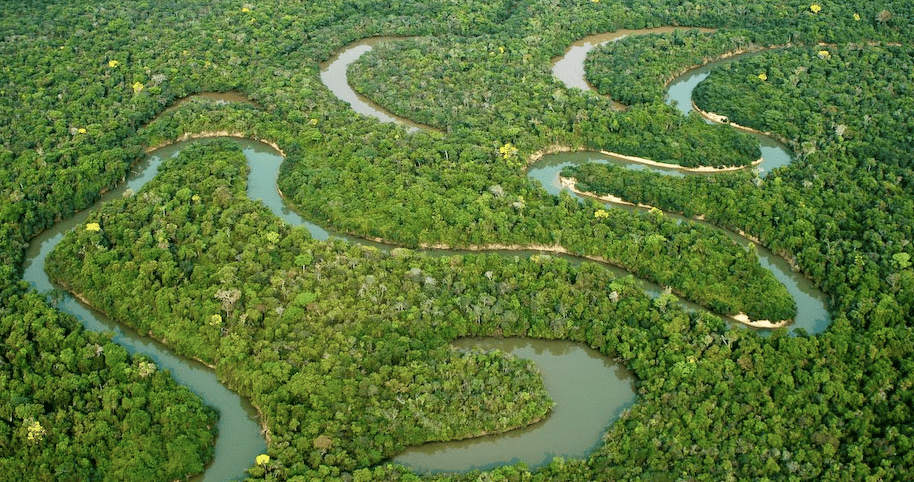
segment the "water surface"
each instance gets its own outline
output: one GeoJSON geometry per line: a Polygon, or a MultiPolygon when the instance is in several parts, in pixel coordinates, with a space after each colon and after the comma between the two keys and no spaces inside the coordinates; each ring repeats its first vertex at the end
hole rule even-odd
{"type": "Polygon", "coordinates": [[[394,122],[406,126],[411,133],[420,130],[437,130],[432,127],[416,123],[408,119],[393,114],[352,89],[348,81],[348,67],[379,43],[402,40],[407,38],[395,37],[374,37],[355,42],[343,48],[340,52],[321,64],[321,80],[336,97],[348,103],[355,112],[374,117],[383,122],[394,122]]]}
{"type": "Polygon", "coordinates": [[[498,466],[525,462],[530,469],[547,464],[556,456],[579,458],[591,452],[601,443],[602,435],[623,410],[634,403],[635,395],[632,375],[598,352],[575,342],[522,339],[459,339],[455,345],[464,349],[499,350],[519,357],[533,360],[542,373],[546,388],[556,404],[549,416],[539,423],[503,434],[452,442],[432,443],[410,448],[392,460],[421,472],[463,472],[476,469],[488,470],[498,466]]]}
{"type": "MultiPolygon", "coordinates": [[[[775,276],[786,288],[797,304],[797,315],[794,321],[788,326],[790,330],[802,329],[811,334],[821,333],[829,326],[829,317],[827,307],[828,297],[814,286],[811,281],[800,273],[794,271],[786,260],[743,236],[725,229],[715,227],[723,232],[736,242],[749,249],[750,244],[756,252],[762,266],[772,272],[775,276]]],[[[541,160],[530,165],[527,172],[528,176],[538,181],[550,194],[557,195],[563,191],[575,198],[581,200],[585,198],[562,186],[559,177],[560,172],[567,167],[589,163],[613,163],[614,160],[598,153],[584,152],[580,153],[561,153],[544,156],[541,160]]],[[[697,222],[713,226],[709,223],[692,219],[673,213],[664,214],[679,221],[697,222]]],[[[605,203],[606,206],[620,209],[645,211],[648,209],[625,205],[605,203]]]]}
{"type": "MultiPolygon", "coordinates": [[[[75,316],[88,330],[111,333],[114,342],[126,348],[128,352],[147,356],[161,369],[167,369],[178,383],[189,388],[207,404],[216,408],[220,414],[214,457],[204,474],[193,480],[220,482],[242,478],[258,454],[267,452],[266,442],[260,434],[257,411],[250,403],[220,383],[213,370],[199,362],[175,354],[165,345],[110,319],[59,290],[55,295],[57,309],[75,316]]],[[[45,231],[31,242],[24,267],[24,279],[41,293],[56,289],[45,272],[44,265],[47,255],[69,230],[83,226],[88,214],[99,208],[102,203],[122,196],[125,190],[138,191],[155,176],[161,163],[166,159],[176,156],[185,143],[179,143],[155,151],[141,164],[136,166],[126,182],[109,192],[90,208],[85,210],[45,231]]]]}

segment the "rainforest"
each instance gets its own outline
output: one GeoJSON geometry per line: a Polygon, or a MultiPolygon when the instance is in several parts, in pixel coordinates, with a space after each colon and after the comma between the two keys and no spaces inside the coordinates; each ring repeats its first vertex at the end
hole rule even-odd
{"type": "Polygon", "coordinates": [[[0,471],[27,480],[475,481],[726,480],[906,480],[914,468],[914,55],[911,2],[830,2],[614,0],[380,1],[110,1],[84,2],[5,1],[0,36],[0,471]]]}

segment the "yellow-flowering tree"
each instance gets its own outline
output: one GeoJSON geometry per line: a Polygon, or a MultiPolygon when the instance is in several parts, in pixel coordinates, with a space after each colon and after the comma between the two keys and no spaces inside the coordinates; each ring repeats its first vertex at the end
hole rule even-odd
{"type": "Polygon", "coordinates": [[[46,432],[42,425],[37,421],[31,420],[28,425],[27,430],[27,437],[29,442],[37,443],[41,441],[46,433],[46,432]]]}
{"type": "Polygon", "coordinates": [[[499,148],[499,151],[505,160],[509,160],[517,154],[518,150],[513,144],[509,142],[499,148]]]}
{"type": "Polygon", "coordinates": [[[139,374],[141,378],[145,378],[152,374],[156,372],[156,366],[154,363],[144,360],[139,363],[139,374]]]}
{"type": "Polygon", "coordinates": [[[499,148],[499,152],[504,160],[507,161],[507,164],[512,167],[519,167],[523,165],[521,161],[517,159],[518,150],[512,143],[508,142],[499,148]]]}

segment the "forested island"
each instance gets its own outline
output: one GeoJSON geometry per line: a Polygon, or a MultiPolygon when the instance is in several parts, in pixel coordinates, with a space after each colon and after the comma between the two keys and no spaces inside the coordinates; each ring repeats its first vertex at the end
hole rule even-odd
{"type": "Polygon", "coordinates": [[[127,2],[7,1],[0,29],[0,470],[27,480],[284,480],[905,480],[914,469],[914,332],[914,246],[912,8],[909,2],[623,2],[614,0],[457,2],[127,2]],[[409,447],[503,433],[547,419],[555,405],[535,364],[507,353],[457,348],[454,342],[477,337],[564,340],[591,347],[632,375],[636,396],[587,452],[530,466],[522,462],[456,472],[419,472],[392,460],[409,447]],[[259,441],[226,472],[215,472],[234,449],[218,445],[230,435],[202,388],[177,382],[165,358],[200,362],[255,412],[259,441]],[[551,193],[527,173],[534,162],[563,151],[606,152],[704,173],[680,177],[595,162],[564,168],[560,176],[592,201],[551,193]],[[830,323],[819,333],[790,327],[799,309],[789,291],[758,260],[756,244],[782,257],[827,295],[830,323]],[[358,113],[322,82],[321,69],[348,45],[384,37],[349,67],[348,82],[357,93],[418,129],[358,113]],[[249,190],[257,170],[247,149],[228,137],[260,140],[282,161],[274,187],[284,207],[335,234],[327,237],[288,221],[249,190]],[[551,64],[574,42],[591,35],[639,28],[644,31],[595,47],[583,66],[592,91],[568,87],[554,77],[551,64]],[[667,84],[684,71],[725,58],[694,91],[695,111],[686,115],[664,101],[667,84]],[[779,139],[794,153],[792,163],[758,175],[759,143],[748,130],[779,139]],[[158,161],[141,188],[126,190],[123,183],[163,146],[198,137],[158,161]],[[49,254],[35,255],[42,232],[67,220],[77,220],[49,254]],[[122,331],[160,345],[155,353],[118,345],[122,331]],[[117,324],[100,334],[79,323],[103,314],[117,324]],[[37,290],[31,266],[44,269],[57,288],[37,290]],[[99,313],[74,316],[66,305],[73,296],[99,313]],[[730,320],[783,322],[784,328],[756,330],[730,320]],[[648,207],[624,210],[596,197],[648,207]],[[660,295],[645,292],[647,281],[661,286],[660,295]],[[737,244],[730,233],[741,233],[753,243],[737,244]]]}

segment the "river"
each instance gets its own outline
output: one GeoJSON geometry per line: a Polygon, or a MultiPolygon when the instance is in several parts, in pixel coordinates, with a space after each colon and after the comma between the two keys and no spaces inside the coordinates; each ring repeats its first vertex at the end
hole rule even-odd
{"type": "Polygon", "coordinates": [[[524,339],[459,339],[455,344],[459,347],[483,350],[499,350],[519,357],[533,360],[540,369],[547,389],[556,405],[546,419],[530,426],[502,434],[459,441],[433,443],[411,448],[394,458],[395,462],[401,463],[419,471],[435,472],[439,471],[462,472],[473,470],[488,470],[498,466],[524,462],[529,468],[548,464],[555,457],[581,457],[595,449],[609,425],[634,402],[633,378],[629,372],[596,351],[574,342],[524,339]]]}
{"type": "MultiPolygon", "coordinates": [[[[828,327],[827,297],[802,275],[794,271],[787,261],[742,235],[726,230],[722,230],[730,237],[743,246],[753,245],[762,266],[770,270],[794,298],[798,309],[796,319],[789,325],[791,330],[802,329],[811,334],[819,333],[828,327]]],[[[562,168],[588,162],[609,162],[631,169],[646,169],[674,176],[693,175],[713,175],[713,173],[695,173],[678,169],[674,166],[669,168],[656,167],[593,152],[551,154],[528,166],[527,175],[539,181],[550,194],[556,195],[562,190],[567,190],[574,198],[582,198],[559,183],[559,174],[562,168]]],[[[568,86],[593,90],[584,79],[584,60],[588,52],[597,46],[630,35],[672,32],[675,27],[662,27],[653,29],[625,30],[586,37],[571,45],[564,56],[553,59],[553,73],[568,86]]],[[[668,102],[677,104],[685,116],[691,109],[691,95],[699,81],[706,77],[709,71],[722,63],[733,61],[741,56],[733,56],[724,60],[689,70],[670,82],[668,102]]],[[[373,38],[350,44],[332,59],[322,66],[322,71],[346,73],[349,66],[381,41],[404,40],[400,38],[373,38]]],[[[789,163],[793,157],[780,142],[758,133],[758,137],[762,142],[763,159],[762,167],[769,171],[775,167],[789,163]]],[[[384,122],[397,122],[415,126],[408,120],[390,114],[367,98],[360,97],[358,112],[375,117],[384,122]]],[[[332,81],[327,87],[334,93],[348,91],[347,98],[357,95],[350,87],[344,75],[325,76],[321,74],[325,83],[332,81]]],[[[683,216],[667,213],[667,215],[682,221],[683,216]]],[[[615,204],[607,204],[616,208],[633,209],[615,204]]]]}
{"type": "MultiPolygon", "coordinates": [[[[412,448],[395,459],[419,470],[463,471],[522,461],[533,467],[547,463],[556,455],[574,457],[584,456],[596,446],[606,428],[635,398],[630,375],[604,357],[581,345],[568,342],[528,340],[468,340],[478,349],[498,349],[534,360],[543,371],[547,388],[559,405],[547,420],[527,428],[496,436],[412,448]]],[[[159,368],[169,370],[178,382],[189,387],[220,412],[219,430],[214,459],[204,474],[194,480],[221,481],[243,477],[256,456],[267,449],[258,424],[256,410],[246,401],[219,383],[213,371],[200,363],[176,355],[163,345],[109,319],[65,295],[57,302],[60,309],[77,317],[89,330],[113,332],[113,339],[132,353],[141,353],[151,358],[159,368]]],[[[108,193],[92,207],[46,231],[32,241],[25,265],[24,279],[41,292],[54,289],[43,269],[45,258],[67,230],[84,223],[87,215],[102,203],[119,196],[127,189],[137,191],[157,173],[159,163],[178,154],[184,142],[154,151],[122,185],[108,193]]],[[[262,143],[237,139],[251,167],[248,190],[250,198],[261,199],[270,210],[291,224],[307,226],[315,239],[324,240],[333,234],[303,219],[287,207],[276,190],[276,178],[282,159],[279,153],[262,143]]],[[[331,90],[361,113],[374,116],[386,122],[400,122],[415,130],[429,128],[390,114],[352,91],[346,80],[347,67],[378,42],[391,39],[377,38],[351,45],[323,66],[321,77],[331,90]]],[[[758,247],[760,261],[786,285],[797,302],[800,313],[794,326],[816,334],[828,324],[824,295],[811,287],[807,280],[791,271],[784,260],[758,247]]],[[[558,172],[565,166],[594,159],[594,154],[548,156],[529,168],[528,175],[538,180],[553,195],[561,188],[557,181],[558,172]]],[[[690,72],[681,77],[683,85],[692,82],[688,97],[702,72],[690,72]]],[[[235,95],[206,94],[220,102],[236,102],[245,100],[235,95]]],[[[749,240],[729,232],[737,241],[746,244],[749,240]]]]}
{"type": "MultiPolygon", "coordinates": [[[[520,460],[534,466],[549,462],[553,455],[580,456],[593,449],[605,429],[635,398],[632,376],[625,370],[590,348],[571,342],[535,340],[488,340],[459,341],[457,346],[473,343],[478,348],[488,350],[497,349],[534,360],[541,371],[550,394],[559,405],[547,419],[535,425],[503,434],[452,443],[455,451],[441,452],[449,443],[431,444],[411,449],[401,457],[403,462],[421,470],[466,470],[470,468],[491,467],[520,460]],[[450,460],[444,467],[435,461],[450,460]]],[[[224,481],[242,477],[257,455],[268,451],[257,421],[257,411],[245,400],[219,383],[213,371],[199,362],[177,355],[164,345],[110,319],[64,293],[58,302],[59,309],[75,316],[87,329],[114,333],[113,340],[133,353],[141,353],[151,358],[159,368],[169,370],[178,382],[189,387],[208,404],[220,411],[219,431],[213,462],[196,481],[224,481]]],[[[135,167],[125,183],[108,193],[93,206],[46,231],[33,240],[27,255],[24,279],[41,292],[55,289],[44,270],[46,256],[71,228],[83,225],[88,215],[103,203],[119,197],[128,189],[137,192],[155,176],[161,163],[177,155],[186,144],[208,141],[206,139],[179,142],[155,151],[141,164],[135,167]]],[[[275,185],[283,157],[270,146],[253,140],[232,138],[242,150],[250,167],[247,192],[250,198],[259,199],[276,215],[293,225],[305,226],[315,239],[325,240],[332,236],[362,243],[358,238],[340,236],[305,220],[286,206],[275,185]]],[[[439,250],[431,254],[439,255],[455,253],[439,250]]],[[[364,243],[384,247],[376,243],[364,243]]]]}
{"type": "MultiPolygon", "coordinates": [[[[557,433],[569,433],[568,426],[550,425],[547,431],[536,425],[520,431],[474,440],[436,443],[408,449],[393,460],[420,471],[463,471],[489,468],[522,460],[532,468],[548,462],[552,455],[584,456],[596,446],[600,436],[587,444],[588,437],[582,431],[577,452],[567,453],[556,444],[552,449],[535,447],[539,438],[537,429],[558,439],[557,433]]],[[[828,326],[827,297],[813,286],[809,280],[792,270],[787,261],[739,234],[724,230],[727,235],[743,246],[754,245],[762,266],[773,272],[797,302],[798,314],[790,328],[794,330],[801,328],[812,334],[821,332],[828,326]]],[[[358,113],[375,117],[383,122],[399,122],[415,130],[418,124],[392,114],[365,97],[353,92],[345,75],[349,66],[381,41],[402,39],[373,38],[350,44],[331,60],[322,65],[322,79],[330,91],[351,104],[358,113]]],[[[659,168],[591,152],[548,155],[528,167],[528,176],[539,181],[551,194],[557,195],[564,188],[559,181],[559,173],[565,166],[594,161],[615,163],[631,169],[651,169],[671,176],[695,175],[677,168],[659,168]]],[[[587,53],[595,46],[628,35],[667,32],[675,28],[661,28],[632,31],[621,31],[586,38],[572,45],[565,56],[553,60],[553,73],[571,87],[591,89],[584,79],[583,63],[587,53]]],[[[716,64],[711,64],[702,68],[689,70],[671,82],[670,103],[676,102],[686,116],[691,108],[692,90],[716,64]],[[678,102],[686,97],[689,102],[678,102]]],[[[764,168],[770,169],[790,162],[792,156],[779,142],[762,135],[757,135],[762,145],[764,168]]],[[[600,433],[618,414],[618,410],[606,423],[600,424],[600,433]]],[[[547,387],[554,398],[558,392],[551,389],[547,378],[547,387]]],[[[579,363],[563,360],[569,366],[579,363]]],[[[689,309],[700,309],[693,304],[689,304],[689,309]]],[[[683,217],[666,213],[682,221],[683,217]]],[[[616,403],[607,399],[607,406],[616,403]]],[[[576,199],[582,197],[569,191],[576,199]]]]}
{"type": "MultiPolygon", "coordinates": [[[[585,62],[587,55],[595,48],[626,37],[635,35],[668,33],[678,30],[688,30],[688,28],[670,27],[660,27],[651,29],[629,30],[621,30],[586,37],[572,44],[563,56],[552,59],[552,74],[570,88],[575,88],[596,93],[596,89],[586,81],[585,62]]],[[[685,116],[692,111],[692,94],[697,85],[707,77],[713,69],[741,58],[757,54],[760,52],[750,52],[743,54],[735,55],[688,70],[675,78],[667,84],[666,102],[680,110],[685,116]]],[[[792,160],[792,155],[783,143],[766,135],[754,132],[750,132],[759,142],[762,155],[762,162],[758,167],[760,175],[764,176],[776,168],[789,164],[792,160]]],[[[678,169],[654,169],[658,172],[667,174],[686,172],[678,169]]],[[[620,111],[628,108],[623,104],[613,101],[614,106],[620,111]]],[[[707,33],[714,32],[714,29],[700,28],[696,30],[707,33]]],[[[633,163],[629,162],[626,167],[632,167],[633,163]]]]}
{"type": "MultiPolygon", "coordinates": [[[[192,480],[220,482],[243,477],[247,468],[253,465],[256,456],[266,451],[266,442],[260,434],[257,411],[251,404],[220,383],[213,370],[199,362],[177,355],[164,345],[106,317],[65,293],[56,304],[59,309],[74,316],[89,330],[112,333],[114,342],[125,347],[129,352],[146,355],[161,369],[167,369],[177,382],[188,387],[208,404],[218,409],[220,414],[214,458],[204,475],[192,480]]],[[[71,228],[84,225],[86,217],[103,203],[121,196],[128,189],[137,191],[157,174],[159,165],[166,159],[177,155],[184,142],[156,150],[141,164],[135,167],[126,182],[109,192],[91,207],[54,226],[32,240],[27,254],[23,278],[41,293],[54,289],[44,269],[44,263],[47,255],[71,228]]]]}

